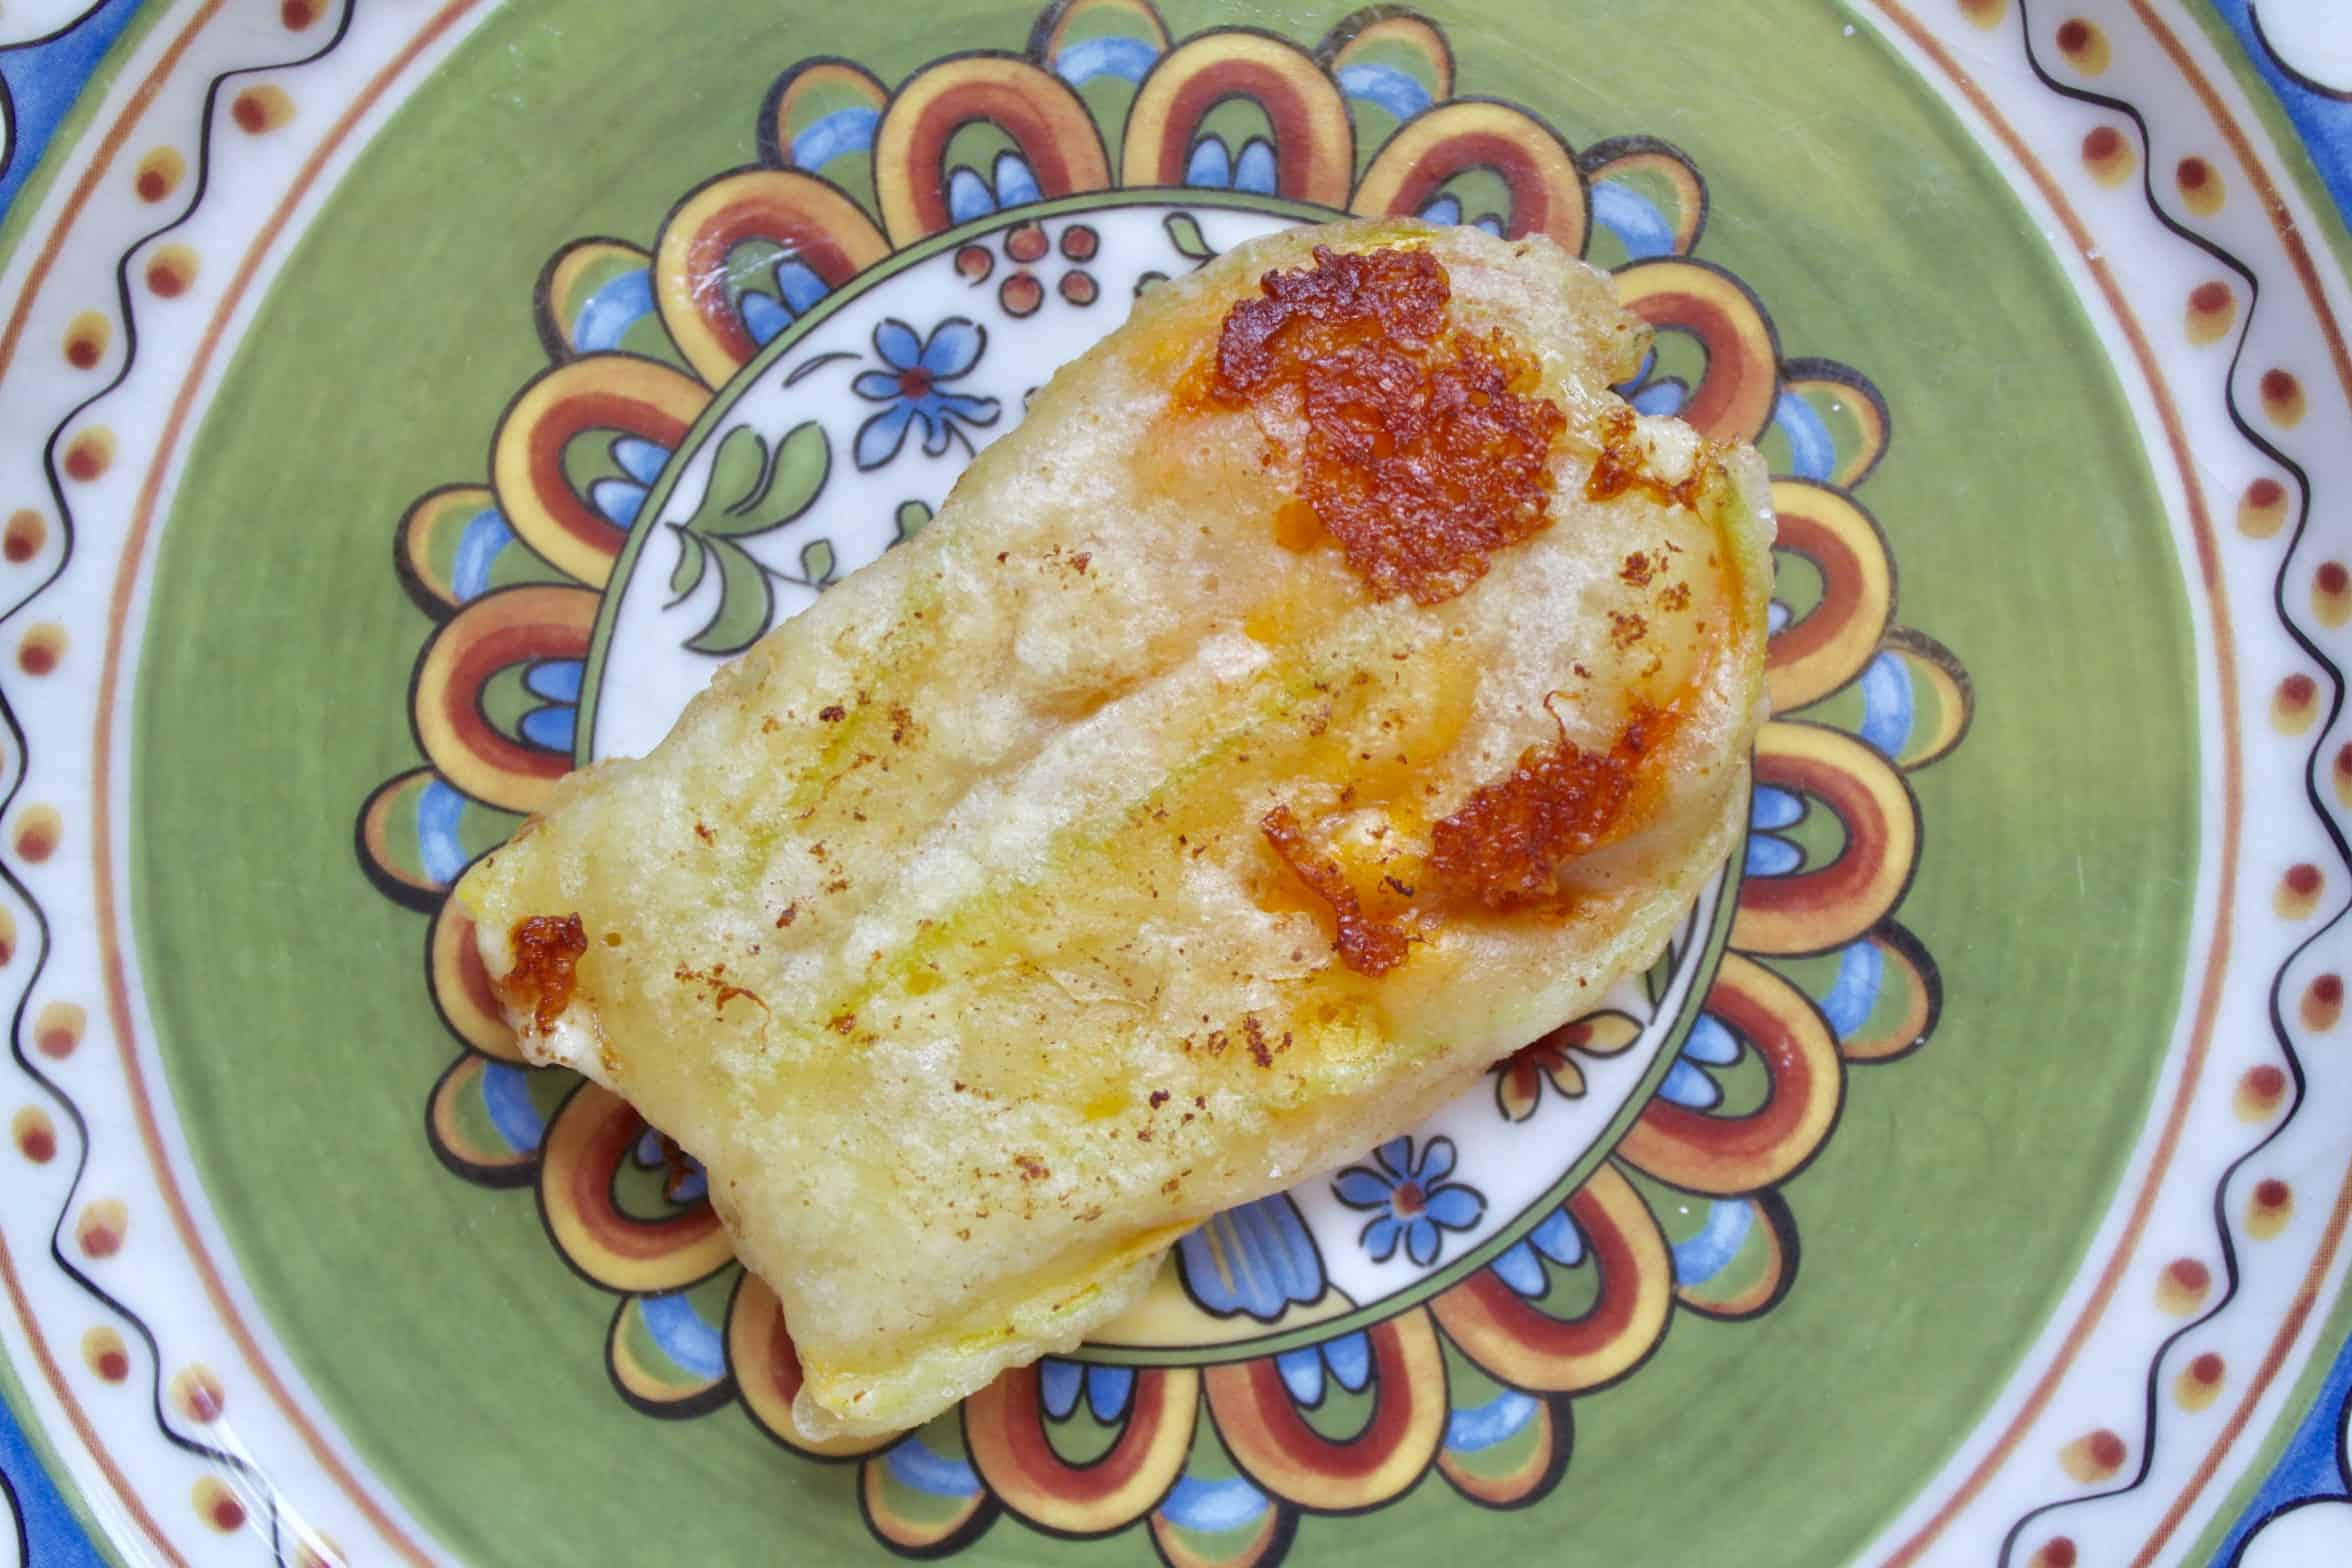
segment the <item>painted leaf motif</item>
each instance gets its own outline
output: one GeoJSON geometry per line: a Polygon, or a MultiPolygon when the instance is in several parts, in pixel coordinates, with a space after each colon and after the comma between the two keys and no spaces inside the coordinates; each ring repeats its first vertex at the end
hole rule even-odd
{"type": "Polygon", "coordinates": [[[1190,214],[1181,212],[1168,215],[1163,222],[1172,245],[1179,253],[1198,263],[1204,263],[1219,254],[1207,241],[1196,218],[1190,214]]]}
{"type": "Polygon", "coordinates": [[[688,527],[710,537],[744,538],[771,531],[802,515],[816,499],[829,473],[830,449],[821,424],[809,420],[790,431],[770,458],[764,439],[747,427],[739,427],[724,438],[714,462],[712,486],[688,527]],[[712,501],[733,489],[738,498],[714,514],[712,501]],[[739,483],[748,471],[750,483],[739,483]]]}
{"type": "Polygon", "coordinates": [[[720,602],[710,621],[686,646],[694,652],[718,656],[729,656],[749,646],[767,629],[774,615],[773,589],[765,569],[732,539],[716,538],[701,543],[719,569],[720,602]]]}

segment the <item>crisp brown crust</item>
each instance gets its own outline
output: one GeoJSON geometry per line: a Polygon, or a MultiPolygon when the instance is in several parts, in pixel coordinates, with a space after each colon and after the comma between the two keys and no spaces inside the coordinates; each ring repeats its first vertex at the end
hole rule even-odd
{"type": "MultiPolygon", "coordinates": [[[[1304,448],[1297,454],[1299,498],[1378,599],[1404,595],[1427,607],[1457,597],[1485,575],[1493,552],[1531,536],[1550,522],[1551,450],[1568,423],[1557,402],[1533,393],[1538,380],[1531,357],[1502,330],[1459,331],[1448,308],[1453,289],[1444,266],[1424,249],[1389,249],[1343,254],[1317,246],[1312,266],[1268,272],[1260,282],[1261,296],[1234,304],[1220,330],[1208,395],[1220,406],[1242,408],[1277,402],[1304,418],[1304,448]]],[[[1277,528],[1295,528],[1295,517],[1277,513],[1277,528]]]]}

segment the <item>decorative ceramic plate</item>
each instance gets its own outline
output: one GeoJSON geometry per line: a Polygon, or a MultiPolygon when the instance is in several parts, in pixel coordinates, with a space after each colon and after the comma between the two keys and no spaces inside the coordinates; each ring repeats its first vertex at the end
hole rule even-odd
{"type": "Polygon", "coordinates": [[[0,14],[0,982],[11,1057],[0,1065],[0,1563],[281,1564],[957,1561],[2208,1564],[2350,1562],[2352,1028],[2341,1025],[2352,767],[2340,672],[2352,647],[2352,25],[2332,0],[1794,0],[1736,5],[1075,0],[840,7],[790,0],[635,6],[441,0],[11,0],[0,14]],[[855,1445],[810,1443],[788,1417],[800,1371],[772,1294],[734,1265],[693,1168],[601,1089],[518,1065],[447,889],[575,764],[647,748],[717,663],[925,524],[964,464],[1141,292],[1258,232],[1344,213],[1404,213],[1550,237],[1612,273],[1659,343],[1628,397],[1765,452],[1781,519],[1769,687],[1747,838],[1657,967],[1403,1138],[1203,1227],[1100,1343],[1014,1374],[919,1431],[855,1445]]]}

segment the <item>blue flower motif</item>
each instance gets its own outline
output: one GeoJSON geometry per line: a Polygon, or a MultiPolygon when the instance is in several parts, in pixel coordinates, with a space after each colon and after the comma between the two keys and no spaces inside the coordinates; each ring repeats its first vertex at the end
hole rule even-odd
{"type": "Polygon", "coordinates": [[[1374,1262],[1385,1262],[1394,1254],[1401,1238],[1410,1262],[1424,1269],[1436,1262],[1443,1248],[1442,1231],[1467,1231],[1483,1218],[1485,1199],[1474,1187],[1445,1180],[1455,1168],[1456,1150],[1449,1137],[1430,1138],[1416,1160],[1412,1138],[1395,1139],[1376,1150],[1373,1165],[1346,1168],[1334,1179],[1334,1194],[1349,1207],[1376,1212],[1358,1238],[1374,1262]]]}
{"type": "Polygon", "coordinates": [[[573,749],[579,699],[584,675],[584,660],[543,660],[527,668],[523,680],[528,695],[540,699],[540,704],[525,712],[517,726],[524,740],[546,749],[568,755],[573,749]]]}
{"type": "Polygon", "coordinates": [[[664,1169],[664,1197],[673,1204],[683,1206],[699,1202],[707,1196],[707,1179],[700,1163],[661,1133],[649,1127],[641,1133],[632,1151],[633,1162],[641,1169],[664,1169]]]}
{"type": "Polygon", "coordinates": [[[1498,1256],[1490,1266],[1496,1275],[1520,1295],[1532,1300],[1543,1297],[1551,1286],[1544,1260],[1568,1268],[1580,1263],[1585,1255],[1584,1241],[1565,1207],[1554,1209],[1526,1237],[1498,1256]]]}
{"type": "Polygon", "coordinates": [[[1702,1067],[1725,1068],[1736,1064],[1742,1051],[1738,1039],[1712,1014],[1702,1013],[1695,1021],[1659,1090],[1660,1097],[1694,1111],[1710,1111],[1723,1101],[1722,1089],[1702,1067]]]}
{"type": "Polygon", "coordinates": [[[1437,197],[1425,205],[1417,215],[1425,222],[1443,225],[1459,225],[1467,222],[1491,235],[1502,237],[1503,223],[1499,214],[1483,213],[1474,220],[1466,220],[1461,202],[1450,193],[1437,197]]]}
{"type": "Polygon", "coordinates": [[[744,325],[755,342],[763,346],[774,339],[830,292],[829,284],[809,266],[787,253],[776,258],[769,271],[775,293],[771,294],[760,287],[746,287],[737,295],[736,304],[744,325]]]}
{"type": "Polygon", "coordinates": [[[622,436],[610,443],[609,452],[622,474],[596,480],[589,486],[589,499],[598,512],[622,530],[631,527],[649,492],[670,457],[670,449],[638,437],[622,436]]]}
{"type": "Polygon", "coordinates": [[[999,152],[988,178],[969,166],[960,165],[949,173],[946,195],[951,222],[962,223],[995,212],[1043,200],[1043,193],[1028,163],[1014,152],[999,152]]]}
{"type": "Polygon", "coordinates": [[[1326,1373],[1349,1393],[1362,1393],[1372,1381],[1372,1354],[1365,1332],[1360,1330],[1277,1355],[1276,1366],[1289,1393],[1300,1406],[1310,1409],[1320,1406],[1326,1394],[1326,1373]]]}
{"type": "Polygon", "coordinates": [[[1691,388],[1681,377],[1670,375],[1658,376],[1658,356],[1654,348],[1646,357],[1635,377],[1612,388],[1641,413],[1656,416],[1671,416],[1679,413],[1689,399],[1691,388]]]}
{"type": "Polygon", "coordinates": [[[1286,1194],[1278,1194],[1220,1213],[1178,1242],[1179,1277],[1191,1299],[1217,1318],[1245,1312],[1265,1323],[1275,1323],[1293,1304],[1312,1304],[1326,1289],[1325,1269],[1314,1241],[1294,1203],[1286,1194]]]}
{"type": "Polygon", "coordinates": [[[941,391],[939,385],[966,376],[977,364],[986,346],[986,330],[966,318],[953,317],[939,323],[926,338],[919,340],[913,328],[898,319],[887,319],[875,329],[873,344],[886,369],[862,371],[852,384],[859,397],[889,405],[862,424],[854,443],[854,458],[861,471],[877,468],[896,457],[910,424],[919,420],[924,430],[924,451],[933,457],[945,453],[951,441],[962,442],[968,454],[974,450],[959,421],[982,427],[995,423],[999,412],[998,400],[941,391]]]}
{"type": "Polygon", "coordinates": [[[1048,1417],[1056,1421],[1068,1419],[1076,1409],[1080,1393],[1084,1393],[1090,1411],[1097,1423],[1113,1425],[1127,1409],[1136,1379],[1132,1368],[1117,1365],[1083,1364],[1051,1356],[1039,1362],[1041,1399],[1048,1417]]]}
{"type": "Polygon", "coordinates": [[[1197,140],[1189,153],[1182,183],[1189,187],[1239,190],[1263,194],[1275,194],[1278,182],[1278,164],[1273,146],[1262,138],[1248,138],[1237,157],[1231,154],[1222,138],[1211,135],[1197,140]]]}

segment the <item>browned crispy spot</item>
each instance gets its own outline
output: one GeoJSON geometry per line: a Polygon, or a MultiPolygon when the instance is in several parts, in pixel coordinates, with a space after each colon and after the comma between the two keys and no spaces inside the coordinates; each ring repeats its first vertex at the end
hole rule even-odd
{"type": "Polygon", "coordinates": [[[563,916],[531,916],[517,922],[510,935],[516,962],[497,986],[510,1005],[530,1001],[535,1025],[540,1034],[548,1032],[570,1003],[576,982],[576,965],[589,943],[578,913],[563,916]]]}
{"type": "Polygon", "coordinates": [[[1584,489],[1588,500],[1606,501],[1637,489],[1666,504],[1695,508],[1715,463],[1712,447],[1702,452],[1684,478],[1669,485],[1648,468],[1646,448],[1638,438],[1638,417],[1631,408],[1619,405],[1604,412],[1600,444],[1584,489]]]}
{"type": "MultiPolygon", "coordinates": [[[[1207,396],[1225,407],[1294,400],[1306,419],[1299,497],[1378,599],[1405,595],[1426,606],[1458,596],[1484,575],[1493,552],[1532,535],[1550,523],[1549,452],[1567,424],[1559,406],[1532,393],[1538,380],[1534,363],[1498,330],[1481,337],[1448,332],[1449,281],[1441,264],[1425,251],[1394,249],[1342,254],[1317,246],[1312,266],[1266,273],[1259,297],[1233,305],[1221,329],[1207,396]]],[[[1295,512],[1277,509],[1276,536],[1293,550],[1301,545],[1295,512]]]]}
{"type": "Polygon", "coordinates": [[[674,969],[673,978],[682,983],[708,987],[707,995],[713,1002],[716,1011],[722,1014],[729,1003],[738,999],[748,1000],[766,1012],[767,1005],[757,993],[745,987],[733,984],[725,979],[727,965],[719,963],[706,970],[695,970],[681,964],[674,969]]]}
{"type": "Polygon", "coordinates": [[[1260,829],[1276,853],[1299,880],[1332,910],[1336,925],[1336,948],[1344,965],[1359,973],[1376,977],[1400,965],[1409,954],[1406,935],[1394,925],[1365,914],[1360,900],[1337,863],[1314,850],[1288,806],[1276,806],[1261,819],[1260,829]]]}
{"type": "Polygon", "coordinates": [[[1647,708],[1638,710],[1607,752],[1586,752],[1569,741],[1564,731],[1549,745],[1529,747],[1504,779],[1478,788],[1460,809],[1435,823],[1429,868],[1449,889],[1497,910],[1543,901],[1555,895],[1557,871],[1563,863],[1622,837],[1636,825],[1641,813],[1634,809],[1649,791],[1641,764],[1665,739],[1674,715],[1647,708]]]}

